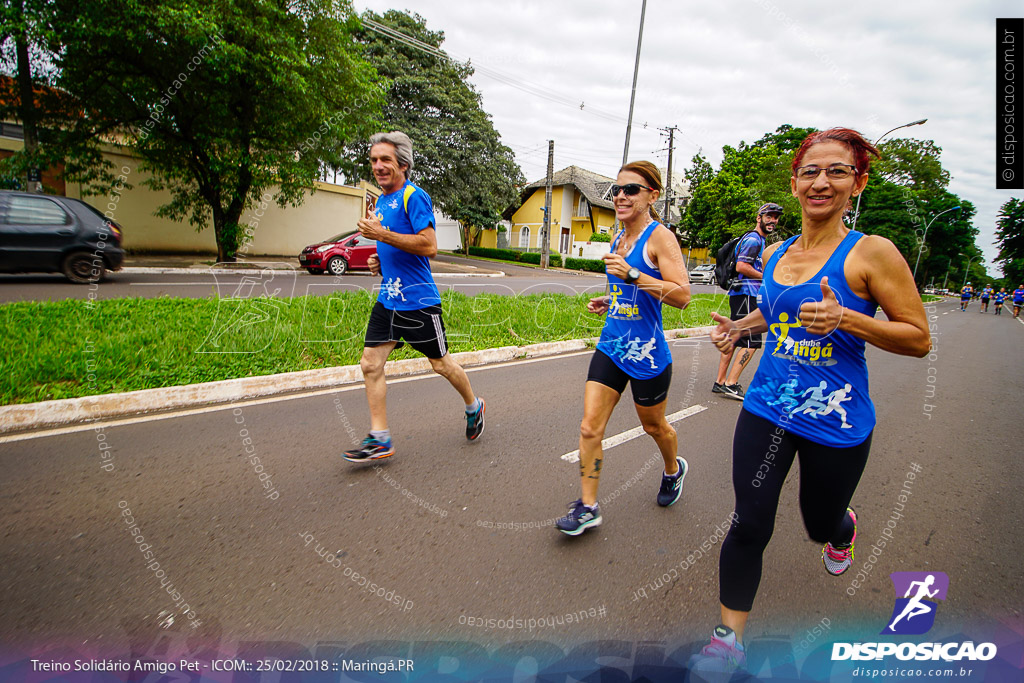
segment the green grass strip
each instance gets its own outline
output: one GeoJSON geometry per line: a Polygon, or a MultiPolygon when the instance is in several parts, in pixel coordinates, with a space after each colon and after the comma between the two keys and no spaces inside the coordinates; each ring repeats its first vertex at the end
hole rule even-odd
{"type": "MultiPolygon", "coordinates": [[[[366,291],[291,298],[195,299],[162,298],[89,301],[19,302],[0,305],[0,332],[6,341],[0,361],[0,404],[23,403],[188,384],[354,364],[359,361],[366,324],[375,299],[366,291]]],[[[455,291],[444,291],[442,303],[450,350],[454,352],[599,336],[604,317],[588,314],[585,305],[591,295],[541,294],[518,296],[482,294],[471,297],[455,291]]],[[[697,294],[686,311],[663,306],[665,329],[710,325],[711,310],[729,312],[725,294],[697,294]]],[[[392,354],[392,360],[419,356],[406,346],[392,354]]]]}

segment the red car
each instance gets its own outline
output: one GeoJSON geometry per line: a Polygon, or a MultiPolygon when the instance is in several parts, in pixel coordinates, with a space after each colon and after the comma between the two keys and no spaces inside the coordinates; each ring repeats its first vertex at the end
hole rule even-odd
{"type": "Polygon", "coordinates": [[[320,243],[305,247],[299,255],[300,266],[307,269],[311,274],[328,273],[336,276],[345,274],[349,269],[368,269],[367,260],[376,254],[376,242],[363,237],[356,231],[350,231],[333,237],[320,243]]]}

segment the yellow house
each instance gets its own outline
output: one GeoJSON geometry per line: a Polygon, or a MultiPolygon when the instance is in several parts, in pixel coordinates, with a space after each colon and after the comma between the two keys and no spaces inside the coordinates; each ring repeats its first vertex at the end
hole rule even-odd
{"type": "MultiPolygon", "coordinates": [[[[614,207],[610,193],[614,179],[576,166],[570,166],[553,174],[552,193],[552,215],[549,247],[552,253],[594,258],[601,248],[587,248],[585,244],[593,233],[612,233],[615,221],[614,207]]],[[[529,184],[522,192],[520,206],[507,209],[503,216],[508,223],[508,244],[512,249],[539,250],[545,200],[545,178],[529,184]]],[[[694,266],[710,261],[707,248],[684,248],[688,263],[694,266]]],[[[497,231],[484,231],[480,246],[496,247],[497,231]]],[[[671,211],[673,222],[679,219],[678,198],[672,202],[671,211]]],[[[676,191],[676,196],[688,196],[688,192],[682,188],[676,191]]]]}
{"type": "MultiPolygon", "coordinates": [[[[553,174],[552,203],[549,247],[552,253],[575,255],[575,245],[587,242],[592,233],[611,233],[615,218],[609,190],[615,180],[573,165],[553,174]]],[[[546,181],[542,179],[528,185],[522,192],[520,206],[507,209],[503,217],[509,222],[508,245],[515,249],[540,250],[540,235],[544,220],[545,191],[546,181]]],[[[480,246],[496,247],[497,231],[484,231],[480,246]]]]}

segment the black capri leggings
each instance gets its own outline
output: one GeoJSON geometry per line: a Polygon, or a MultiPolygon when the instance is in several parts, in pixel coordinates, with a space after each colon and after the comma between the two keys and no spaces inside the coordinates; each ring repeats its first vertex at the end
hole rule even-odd
{"type": "Polygon", "coordinates": [[[802,515],[809,537],[816,542],[837,545],[849,543],[855,531],[851,521],[845,513],[865,467],[870,448],[871,434],[859,445],[845,448],[825,446],[786,431],[781,427],[743,409],[737,421],[733,445],[733,483],[736,500],[736,516],[722,546],[720,557],[720,601],[727,609],[750,612],[761,578],[763,552],[772,536],[781,490],[795,457],[800,457],[800,484],[799,499],[802,515]]]}

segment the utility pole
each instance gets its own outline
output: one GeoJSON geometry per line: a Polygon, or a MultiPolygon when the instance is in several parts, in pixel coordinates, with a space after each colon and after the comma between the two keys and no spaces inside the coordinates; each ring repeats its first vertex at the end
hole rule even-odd
{"type": "Polygon", "coordinates": [[[625,165],[628,160],[628,153],[633,115],[636,88],[640,58],[641,50],[643,29],[646,6],[646,0],[643,0],[640,25],[637,45],[629,113],[627,124],[623,157],[622,164],[625,165]]]}
{"type": "Polygon", "coordinates": [[[540,264],[542,268],[546,269],[549,265],[550,239],[551,215],[552,192],[553,176],[553,160],[554,140],[549,140],[546,182],[545,199],[544,220],[541,232],[541,253],[540,264]]]}
{"type": "MultiPolygon", "coordinates": [[[[646,6],[646,0],[643,0],[642,4],[641,17],[638,37],[632,86],[629,113],[627,123],[622,163],[624,166],[628,161],[628,154],[633,116],[635,97],[641,51],[643,30],[646,6]]],[[[619,228],[619,221],[616,215],[612,232],[618,232],[619,228]]]]}
{"type": "Polygon", "coordinates": [[[679,128],[676,126],[672,126],[662,130],[667,131],[669,136],[668,158],[665,187],[665,202],[664,206],[663,219],[667,227],[671,228],[670,223],[671,219],[670,212],[670,199],[672,188],[672,160],[674,148],[674,132],[679,128]]]}

